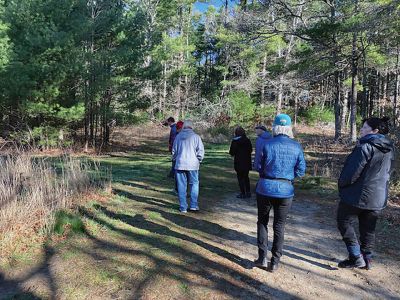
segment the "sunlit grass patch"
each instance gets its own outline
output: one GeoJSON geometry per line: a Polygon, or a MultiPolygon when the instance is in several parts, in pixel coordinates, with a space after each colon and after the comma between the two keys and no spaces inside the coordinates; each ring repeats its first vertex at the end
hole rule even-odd
{"type": "Polygon", "coordinates": [[[74,233],[82,233],[86,230],[84,224],[79,215],[77,215],[63,211],[58,211],[55,216],[54,233],[62,235],[69,232],[74,233]]]}

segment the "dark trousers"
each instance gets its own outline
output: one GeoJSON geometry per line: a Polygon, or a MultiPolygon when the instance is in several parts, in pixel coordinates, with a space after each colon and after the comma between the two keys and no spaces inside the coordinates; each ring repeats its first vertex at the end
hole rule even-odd
{"type": "Polygon", "coordinates": [[[172,163],[170,171],[168,175],[168,177],[173,178],[175,178],[175,167],[176,161],[172,161],[172,163]]]}
{"type": "Polygon", "coordinates": [[[249,175],[249,171],[236,171],[237,175],[237,177],[241,194],[246,194],[250,193],[250,184],[249,175]]]}
{"type": "Polygon", "coordinates": [[[277,198],[269,197],[257,194],[258,219],[257,224],[257,239],[259,251],[259,255],[265,257],[268,250],[268,229],[269,215],[271,208],[273,208],[274,214],[273,230],[274,234],[273,235],[272,256],[271,261],[275,262],[279,262],[279,260],[282,255],[282,251],[284,240],[284,232],[287,215],[291,206],[293,198],[277,198]]]}
{"type": "Polygon", "coordinates": [[[368,210],[362,209],[343,203],[339,203],[337,214],[337,222],[338,228],[347,247],[350,256],[359,256],[360,253],[367,257],[371,257],[375,239],[375,232],[376,224],[381,210],[368,210]],[[361,245],[359,244],[355,229],[357,219],[359,223],[360,241],[361,245]]]}

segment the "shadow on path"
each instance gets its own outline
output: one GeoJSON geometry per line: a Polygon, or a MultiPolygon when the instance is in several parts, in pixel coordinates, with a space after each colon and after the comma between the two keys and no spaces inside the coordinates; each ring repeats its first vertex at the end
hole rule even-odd
{"type": "Polygon", "coordinates": [[[35,277],[43,277],[47,283],[47,285],[49,292],[49,299],[57,299],[58,286],[54,278],[53,273],[51,267],[51,262],[53,257],[55,253],[53,248],[46,245],[45,248],[45,254],[42,263],[37,267],[32,270],[22,277],[20,278],[9,280],[11,279],[5,279],[5,275],[0,272],[0,299],[42,299],[36,295],[35,295],[34,291],[26,290],[24,284],[35,277]]]}
{"type": "Polygon", "coordinates": [[[269,286],[266,292],[264,287],[261,296],[259,290],[265,284],[227,265],[217,262],[189,249],[186,245],[179,245],[170,242],[168,238],[172,237],[195,244],[205,249],[223,257],[237,264],[241,267],[248,267],[249,262],[222,249],[186,235],[172,230],[166,226],[149,221],[140,214],[133,217],[128,215],[115,213],[110,211],[104,207],[98,207],[104,214],[110,218],[120,221],[133,227],[151,232],[149,235],[141,234],[125,229],[119,228],[107,221],[99,218],[91,212],[82,209],[81,213],[92,220],[120,234],[126,238],[135,241],[139,241],[152,247],[152,249],[158,249],[168,253],[174,257],[182,257],[186,264],[179,264],[159,258],[154,251],[151,252],[126,248],[122,246],[104,241],[101,241],[89,234],[87,235],[98,244],[101,249],[118,253],[128,253],[134,255],[143,255],[154,261],[156,265],[146,278],[143,279],[135,286],[133,298],[138,297],[142,294],[145,288],[154,278],[154,274],[162,274],[190,284],[195,284],[189,280],[187,275],[194,274],[209,279],[205,285],[209,288],[213,288],[233,297],[252,299],[265,299],[266,294],[270,296],[279,297],[283,299],[299,299],[296,297],[286,292],[269,286]],[[180,275],[183,271],[186,276],[180,275]]]}

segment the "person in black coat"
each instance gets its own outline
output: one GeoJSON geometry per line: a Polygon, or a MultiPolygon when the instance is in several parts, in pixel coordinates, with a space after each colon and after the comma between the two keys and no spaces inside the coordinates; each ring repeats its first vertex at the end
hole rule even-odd
{"type": "Polygon", "coordinates": [[[237,195],[237,198],[250,198],[251,196],[250,187],[249,172],[251,169],[251,160],[252,146],[251,142],[247,137],[245,131],[242,127],[237,127],[235,130],[235,136],[231,143],[229,154],[234,157],[234,168],[237,174],[238,181],[240,189],[240,194],[237,195]]]}
{"type": "Polygon", "coordinates": [[[340,198],[337,214],[337,224],[340,232],[346,245],[349,255],[348,259],[342,261],[337,265],[342,268],[362,268],[371,269],[372,250],[375,238],[375,229],[378,217],[382,209],[386,207],[388,195],[389,180],[394,158],[394,149],[393,144],[385,135],[389,133],[388,118],[370,118],[363,121],[363,125],[360,131],[360,138],[358,143],[346,160],[338,181],[339,194],[340,198]],[[358,219],[361,245],[359,243],[354,229],[357,218],[358,219]]]}

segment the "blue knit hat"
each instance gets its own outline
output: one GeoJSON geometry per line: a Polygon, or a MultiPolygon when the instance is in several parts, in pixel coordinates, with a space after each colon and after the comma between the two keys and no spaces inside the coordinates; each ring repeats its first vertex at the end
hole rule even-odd
{"type": "Polygon", "coordinates": [[[290,116],[286,114],[278,114],[275,118],[273,125],[276,126],[291,126],[292,123],[291,120],[290,116]]]}

